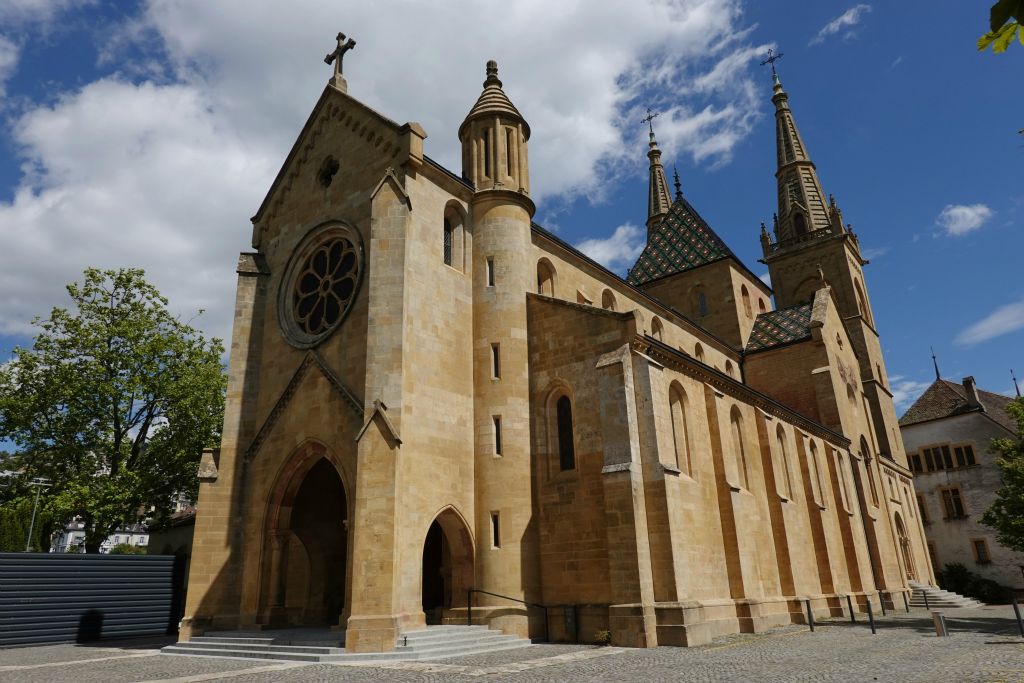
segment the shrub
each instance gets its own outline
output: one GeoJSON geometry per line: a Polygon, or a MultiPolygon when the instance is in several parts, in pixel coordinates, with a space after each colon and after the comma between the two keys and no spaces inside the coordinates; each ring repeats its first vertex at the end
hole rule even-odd
{"type": "Polygon", "coordinates": [[[1005,604],[1010,602],[1013,595],[1013,590],[994,581],[975,574],[960,563],[948,563],[937,575],[938,584],[945,590],[976,599],[987,604],[1005,604]]]}
{"type": "Polygon", "coordinates": [[[146,547],[136,546],[126,543],[121,543],[112,547],[108,554],[141,555],[145,555],[147,551],[146,547]]]}

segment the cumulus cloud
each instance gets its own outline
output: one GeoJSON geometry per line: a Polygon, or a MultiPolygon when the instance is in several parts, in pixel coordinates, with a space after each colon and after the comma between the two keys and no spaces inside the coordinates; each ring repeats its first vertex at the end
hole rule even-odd
{"type": "Polygon", "coordinates": [[[763,282],[768,286],[771,287],[771,277],[769,272],[766,272],[759,276],[759,279],[763,282]]]}
{"type": "Polygon", "coordinates": [[[810,45],[815,45],[823,43],[826,38],[832,35],[845,31],[844,38],[850,39],[856,36],[852,28],[859,23],[863,15],[871,11],[871,6],[866,4],[857,4],[823,26],[815,36],[809,42],[810,45]]]}
{"type": "Polygon", "coordinates": [[[959,345],[968,346],[977,344],[1002,335],[1024,328],[1024,297],[1021,300],[1004,305],[962,331],[957,336],[954,341],[959,345]]]}
{"type": "Polygon", "coordinates": [[[4,97],[6,93],[5,85],[7,80],[13,73],[17,64],[19,55],[19,48],[14,42],[0,34],[0,97],[4,97]]]}
{"type": "MultiPolygon", "coordinates": [[[[349,93],[397,122],[419,121],[427,131],[426,153],[457,172],[461,169],[457,127],[479,94],[487,58],[498,59],[506,92],[531,124],[531,188],[541,210],[582,195],[596,199],[623,174],[640,173],[646,165],[644,132],[636,112],[649,104],[663,111],[656,129],[667,160],[682,152],[711,165],[725,163],[764,107],[767,94],[754,87],[750,68],[766,46],[752,45],[744,29],[738,0],[649,0],[632,4],[628,12],[610,0],[578,6],[528,0],[511,5],[476,1],[401,4],[400,19],[377,3],[338,3],[322,0],[253,6],[242,0],[149,0],[104,47],[101,64],[117,71],[45,105],[28,106],[10,128],[25,174],[9,202],[0,202],[0,231],[6,238],[0,257],[0,333],[26,333],[29,319],[67,300],[62,288],[86,267],[141,266],[183,316],[201,307],[208,312],[197,322],[210,334],[229,335],[237,253],[249,247],[248,217],[254,213],[331,73],[323,60],[339,27],[359,42],[344,61],[349,93]],[[455,44],[433,38],[458,34],[455,44]]],[[[615,268],[636,255],[639,228],[621,225],[593,252],[615,268]]],[[[19,0],[0,9],[0,16],[49,17],[70,2],[19,0]]]]}
{"type": "Polygon", "coordinates": [[[898,411],[902,411],[910,407],[915,400],[930,386],[931,382],[910,380],[903,376],[898,375],[890,377],[890,390],[892,391],[894,403],[898,411]]]}
{"type": "Polygon", "coordinates": [[[646,235],[644,230],[630,223],[626,223],[617,227],[609,238],[589,238],[576,245],[579,250],[613,271],[619,271],[624,268],[631,266],[639,256],[646,244],[646,235]]]}
{"type": "Polygon", "coordinates": [[[994,215],[994,211],[984,204],[978,204],[969,205],[946,205],[936,219],[936,225],[940,227],[947,236],[959,236],[978,229],[994,215]]]}

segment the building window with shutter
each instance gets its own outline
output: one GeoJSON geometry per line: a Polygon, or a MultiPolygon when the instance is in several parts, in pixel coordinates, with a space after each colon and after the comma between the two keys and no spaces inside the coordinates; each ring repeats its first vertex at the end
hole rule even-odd
{"type": "Polygon", "coordinates": [[[941,490],[942,497],[945,516],[946,519],[960,519],[966,517],[962,496],[959,487],[949,487],[941,490]]]}

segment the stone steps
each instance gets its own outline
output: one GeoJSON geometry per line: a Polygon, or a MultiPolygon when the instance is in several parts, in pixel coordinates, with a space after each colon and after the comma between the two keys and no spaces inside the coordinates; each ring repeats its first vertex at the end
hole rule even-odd
{"type": "Polygon", "coordinates": [[[984,604],[971,598],[937,588],[914,582],[909,582],[913,591],[909,604],[913,607],[933,609],[938,608],[956,608],[967,607],[971,608],[984,607],[984,604]],[[927,593],[927,606],[924,600],[927,593]]]}
{"type": "Polygon", "coordinates": [[[248,634],[233,636],[228,633],[209,636],[197,636],[188,641],[165,647],[161,651],[167,655],[220,657],[316,663],[321,662],[355,662],[421,660],[461,656],[521,648],[532,644],[529,640],[508,635],[479,626],[432,626],[424,630],[409,632],[399,637],[396,648],[392,652],[378,653],[348,653],[343,647],[327,644],[331,639],[328,633],[321,642],[308,636],[299,640],[291,639],[285,634],[275,637],[259,637],[248,634]],[[294,642],[313,642],[314,644],[298,645],[294,642]]]}

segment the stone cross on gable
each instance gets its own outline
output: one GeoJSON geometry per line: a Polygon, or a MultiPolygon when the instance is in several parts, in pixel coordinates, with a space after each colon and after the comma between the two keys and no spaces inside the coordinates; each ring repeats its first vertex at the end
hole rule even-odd
{"type": "Polygon", "coordinates": [[[342,90],[347,90],[347,84],[342,74],[342,65],[344,54],[356,46],[356,41],[346,37],[344,33],[339,32],[337,35],[337,44],[336,48],[325,56],[324,62],[329,65],[334,63],[334,73],[329,83],[342,90]]]}

